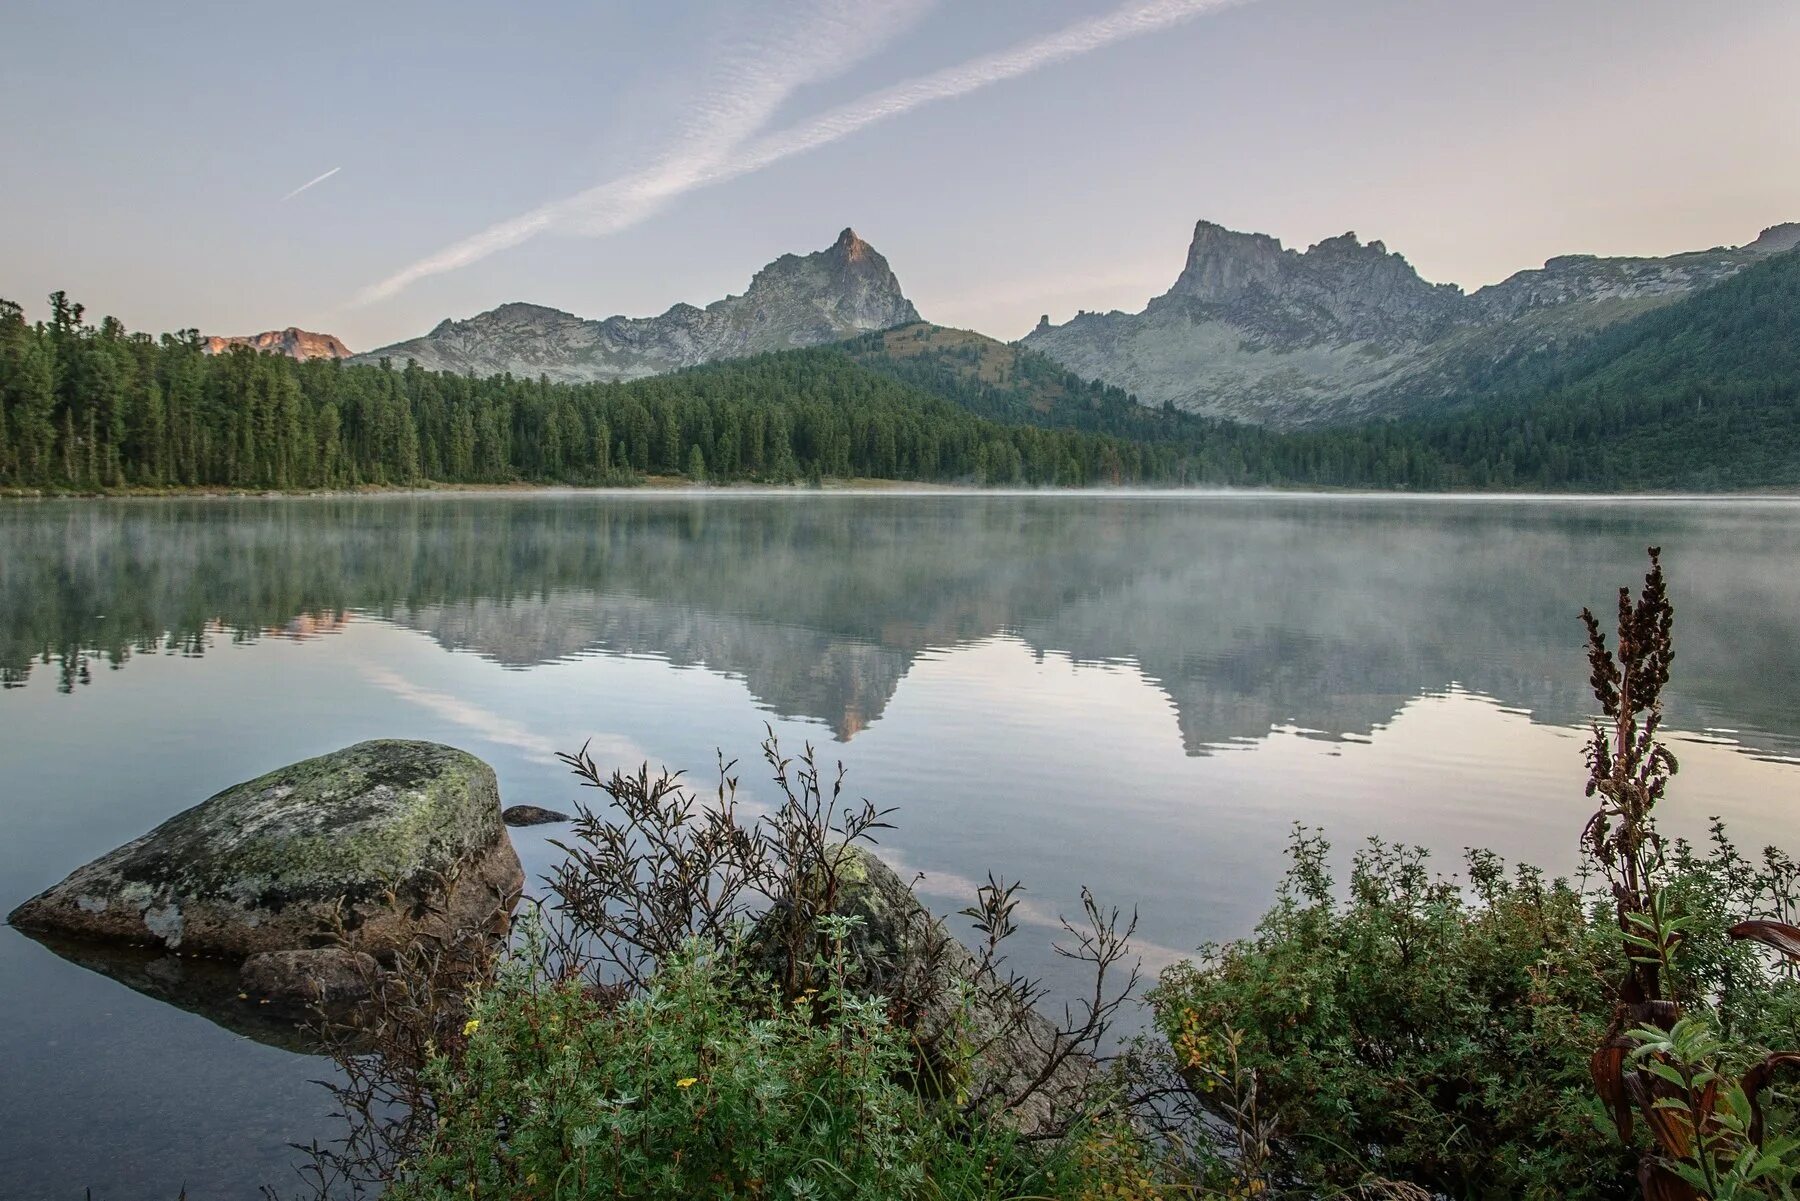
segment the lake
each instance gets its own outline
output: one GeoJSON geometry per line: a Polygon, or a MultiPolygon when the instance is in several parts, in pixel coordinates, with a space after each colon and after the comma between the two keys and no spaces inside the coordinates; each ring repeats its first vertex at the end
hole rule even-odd
{"type": "MultiPolygon", "coordinates": [[[[1147,968],[1248,930],[1271,900],[1294,823],[1324,828],[1343,861],[1370,834],[1425,845],[1446,873],[1472,845],[1569,873],[1584,818],[1582,740],[1590,711],[1579,608],[1609,612],[1617,586],[1641,581],[1646,544],[1663,545],[1678,622],[1668,734],[1682,764],[1663,821],[1673,833],[1699,836],[1717,814],[1741,844],[1800,846],[1800,504],[1783,501],[1450,499],[1249,494],[760,494],[726,492],[0,503],[0,911],[220,788],[371,736],[433,739],[464,747],[495,765],[505,800],[568,809],[578,792],[553,754],[590,742],[602,763],[684,766],[704,785],[719,749],[745,761],[744,790],[766,796],[753,763],[767,722],[790,750],[809,740],[848,768],[849,792],[898,808],[881,850],[948,912],[991,870],[1028,882],[1020,963],[1043,968],[1057,913],[1075,910],[1084,883],[1108,903],[1137,907],[1147,968]]],[[[322,1060],[249,1038],[66,960],[8,928],[0,935],[0,1197],[239,1197],[296,1186],[288,1143],[333,1136],[322,1060]]],[[[553,828],[513,832],[532,877],[550,867],[553,828]]]]}

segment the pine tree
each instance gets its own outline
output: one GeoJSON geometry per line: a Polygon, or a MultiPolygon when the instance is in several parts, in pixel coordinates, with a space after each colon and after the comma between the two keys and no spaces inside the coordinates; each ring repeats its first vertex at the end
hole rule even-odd
{"type": "Polygon", "coordinates": [[[36,338],[21,356],[15,372],[0,385],[6,408],[10,410],[14,429],[15,452],[23,482],[42,485],[50,482],[56,440],[54,374],[49,347],[36,338]]]}

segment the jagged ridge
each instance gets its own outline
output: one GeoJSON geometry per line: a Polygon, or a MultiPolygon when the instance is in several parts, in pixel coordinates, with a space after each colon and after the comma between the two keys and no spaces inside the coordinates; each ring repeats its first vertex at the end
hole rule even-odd
{"type": "Polygon", "coordinates": [[[1725,247],[1662,258],[1560,257],[1468,295],[1454,285],[1430,284],[1401,256],[1349,232],[1296,253],[1267,235],[1238,233],[1204,220],[1197,224],[1184,269],[1172,287],[1137,313],[1081,313],[1061,327],[1043,321],[1023,342],[1080,375],[1130,390],[1149,405],[1167,401],[1190,411],[1284,426],[1359,419],[1401,411],[1463,390],[1496,364],[1538,353],[1729,278],[1749,265],[1800,245],[1800,223],[1773,226],[1744,248],[1725,247]]]}
{"type": "Polygon", "coordinates": [[[281,330],[269,331],[247,336],[210,336],[204,339],[202,347],[207,354],[219,354],[238,347],[247,347],[258,351],[279,353],[301,361],[318,358],[347,359],[352,354],[339,339],[333,335],[304,331],[292,326],[281,330]]]}
{"type": "Polygon", "coordinates": [[[555,309],[523,303],[507,304],[464,321],[445,320],[425,336],[357,356],[356,362],[415,360],[424,368],[482,375],[505,373],[571,382],[634,379],[722,359],[838,341],[861,333],[920,320],[884,257],[847,227],[830,248],[806,255],[785,254],[757,272],[743,296],[728,296],[703,308],[678,303],[658,317],[589,320],[555,309]]]}

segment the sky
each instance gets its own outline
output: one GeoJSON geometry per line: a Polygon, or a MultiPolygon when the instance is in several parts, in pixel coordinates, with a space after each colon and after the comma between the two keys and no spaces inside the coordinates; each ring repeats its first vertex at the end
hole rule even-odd
{"type": "Polygon", "coordinates": [[[137,329],[239,334],[298,324],[368,350],[513,300],[589,315],[646,315],[743,291],[755,269],[782,253],[822,249],[849,225],[884,254],[925,318],[1009,339],[1080,310],[1139,309],[1178,275],[1197,219],[1271,234],[1297,249],[1350,229],[1404,254],[1426,278],[1475,288],[1563,253],[1652,254],[1747,242],[1768,225],[1800,218],[1800,4],[1777,0],[695,0],[489,4],[442,0],[307,4],[7,1],[0,71],[0,292],[38,318],[54,288],[137,329]]]}

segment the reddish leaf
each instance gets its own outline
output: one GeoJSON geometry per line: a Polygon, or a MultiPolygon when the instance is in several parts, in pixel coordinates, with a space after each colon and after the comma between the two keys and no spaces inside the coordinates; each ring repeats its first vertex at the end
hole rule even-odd
{"type": "Polygon", "coordinates": [[[1800,927],[1772,920],[1756,919],[1739,923],[1728,930],[1728,934],[1734,939],[1754,939],[1773,947],[1791,959],[1800,960],[1800,927]]]}
{"type": "Polygon", "coordinates": [[[1625,1094],[1622,1080],[1626,1050],[1616,1038],[1605,1043],[1590,1057],[1590,1070],[1597,1093],[1611,1112],[1620,1140],[1628,1144],[1632,1136],[1633,1124],[1631,1106],[1625,1094]]]}
{"type": "Polygon", "coordinates": [[[1745,1073],[1741,1082],[1751,1110],[1751,1114],[1747,1132],[1751,1143],[1761,1146],[1763,1135],[1763,1114],[1759,1095],[1770,1085],[1775,1071],[1782,1066],[1800,1065],[1800,1052],[1772,1052],[1745,1073]]]}
{"type": "Polygon", "coordinates": [[[1682,1111],[1659,1107],[1655,1104],[1659,1093],[1672,1097],[1674,1090],[1658,1087],[1661,1082],[1647,1072],[1637,1071],[1623,1077],[1624,1089],[1644,1118],[1657,1142],[1666,1153],[1676,1159],[1687,1159],[1692,1146],[1692,1129],[1689,1115],[1682,1111]]]}
{"type": "Polygon", "coordinates": [[[1716,1111],[1719,1088],[1719,1079],[1715,1077],[1705,1087],[1699,1099],[1696,1109],[1695,1120],[1701,1130],[1709,1134],[1717,1130],[1719,1126],[1716,1111]]]}
{"type": "Polygon", "coordinates": [[[1670,1029],[1680,1016],[1680,1007],[1676,1002],[1667,1000],[1645,1000],[1627,1006],[1627,1012],[1631,1021],[1639,1025],[1653,1027],[1665,1030],[1670,1029]]]}

